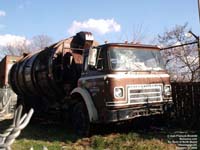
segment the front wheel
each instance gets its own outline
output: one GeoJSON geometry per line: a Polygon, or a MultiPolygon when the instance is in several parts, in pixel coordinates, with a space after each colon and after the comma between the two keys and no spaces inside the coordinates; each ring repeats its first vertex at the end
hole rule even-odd
{"type": "Polygon", "coordinates": [[[81,101],[81,102],[76,103],[73,107],[72,114],[71,118],[72,117],[71,121],[72,119],[72,124],[76,134],[80,136],[89,136],[90,132],[90,124],[88,112],[84,102],[81,101]]]}

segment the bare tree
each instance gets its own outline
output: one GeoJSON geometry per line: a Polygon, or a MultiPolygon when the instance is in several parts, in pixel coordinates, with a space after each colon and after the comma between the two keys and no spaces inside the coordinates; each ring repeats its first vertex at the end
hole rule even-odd
{"type": "Polygon", "coordinates": [[[22,53],[27,53],[31,52],[30,46],[30,42],[27,40],[22,40],[24,41],[16,42],[18,41],[10,43],[9,43],[5,46],[3,46],[0,48],[2,52],[1,54],[1,58],[2,58],[6,55],[13,55],[20,56],[24,54],[22,53]]]}
{"type": "Polygon", "coordinates": [[[133,28],[131,38],[131,42],[134,43],[140,43],[147,37],[145,35],[146,31],[144,29],[142,23],[141,25],[133,26],[133,28]]]}
{"type": "Polygon", "coordinates": [[[22,53],[29,53],[36,50],[41,50],[50,45],[52,41],[52,38],[46,35],[37,35],[33,37],[32,40],[24,39],[24,40],[19,42],[19,41],[9,43],[5,46],[0,47],[0,60],[6,55],[13,55],[20,56],[24,54],[22,53]]]}
{"type": "Polygon", "coordinates": [[[143,42],[143,41],[146,37],[146,30],[144,30],[144,28],[142,24],[138,25],[133,25],[131,30],[126,32],[122,33],[118,40],[119,41],[128,41],[134,44],[143,42]]]}
{"type": "Polygon", "coordinates": [[[32,38],[32,45],[34,50],[41,50],[48,46],[52,43],[52,38],[47,35],[41,34],[42,35],[37,35],[32,38]]]}
{"type": "MultiPolygon", "coordinates": [[[[162,51],[162,54],[165,60],[167,69],[171,75],[171,79],[174,81],[195,81],[199,80],[199,76],[198,71],[199,73],[198,56],[198,49],[196,44],[192,44],[194,45],[188,45],[180,46],[162,51]]],[[[158,40],[159,44],[163,47],[167,47],[171,46],[180,45],[193,41],[194,41],[194,39],[185,35],[189,31],[187,23],[182,26],[181,25],[177,25],[169,31],[165,31],[162,35],[158,35],[158,40]]]]}

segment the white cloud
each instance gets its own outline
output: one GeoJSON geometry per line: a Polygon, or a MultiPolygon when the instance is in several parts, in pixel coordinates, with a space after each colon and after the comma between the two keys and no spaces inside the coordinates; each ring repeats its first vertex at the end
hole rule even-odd
{"type": "Polygon", "coordinates": [[[88,31],[95,32],[99,34],[103,34],[101,35],[111,32],[119,32],[121,28],[120,24],[119,24],[113,19],[88,19],[88,20],[81,22],[77,21],[73,21],[72,25],[71,26],[68,30],[68,32],[70,35],[74,35],[76,33],[83,30],[88,31]]]}
{"type": "Polygon", "coordinates": [[[0,10],[0,17],[2,17],[6,16],[6,12],[2,10],[0,10]]]}
{"type": "Polygon", "coordinates": [[[15,47],[15,46],[19,46],[21,43],[21,45],[25,43],[28,45],[30,44],[30,41],[27,39],[25,38],[27,37],[14,35],[8,34],[4,34],[6,35],[0,35],[0,47],[3,47],[9,45],[15,47]]]}

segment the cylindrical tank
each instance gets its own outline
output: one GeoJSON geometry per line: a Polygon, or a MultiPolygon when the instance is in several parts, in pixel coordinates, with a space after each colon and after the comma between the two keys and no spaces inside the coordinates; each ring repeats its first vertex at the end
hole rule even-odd
{"type": "Polygon", "coordinates": [[[70,91],[77,85],[77,81],[81,74],[82,58],[82,50],[79,49],[88,48],[92,45],[93,41],[91,38],[91,33],[85,32],[79,32],[73,37],[64,40],[44,49],[44,50],[30,54],[29,54],[23,58],[15,64],[13,66],[10,71],[10,77],[9,75],[10,84],[12,88],[19,96],[30,97],[38,96],[40,97],[44,97],[50,101],[57,101],[61,99],[66,95],[70,93],[70,91]]]}

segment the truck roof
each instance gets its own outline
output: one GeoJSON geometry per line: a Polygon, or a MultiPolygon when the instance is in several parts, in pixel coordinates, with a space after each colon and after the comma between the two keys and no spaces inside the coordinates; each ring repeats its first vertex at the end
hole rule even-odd
{"type": "Polygon", "coordinates": [[[160,50],[160,49],[157,45],[153,45],[141,44],[125,43],[105,43],[107,44],[99,45],[99,47],[109,47],[113,46],[122,47],[131,47],[140,48],[144,48],[155,49],[160,50]]]}

